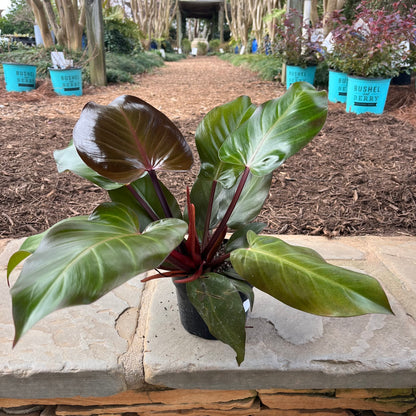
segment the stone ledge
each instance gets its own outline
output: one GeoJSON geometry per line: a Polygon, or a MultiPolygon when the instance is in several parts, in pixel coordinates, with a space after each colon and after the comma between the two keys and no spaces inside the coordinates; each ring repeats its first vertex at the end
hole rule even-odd
{"type": "MultiPolygon", "coordinates": [[[[0,328],[0,397],[7,399],[52,399],[59,405],[58,397],[109,397],[129,389],[152,389],[152,385],[179,390],[188,389],[238,390],[281,389],[354,389],[404,389],[416,386],[416,282],[414,275],[416,263],[416,237],[359,237],[328,240],[322,237],[296,236],[280,236],[287,242],[311,247],[335,264],[367,272],[377,278],[387,291],[396,316],[372,315],[354,318],[322,318],[296,311],[260,292],[256,293],[255,307],[248,320],[246,360],[240,368],[236,365],[233,352],[229,347],[217,341],[206,341],[185,333],[179,322],[173,284],[167,280],[148,283],[144,291],[139,276],[90,306],[74,307],[54,313],[39,323],[23,337],[15,349],[11,349],[13,334],[10,298],[5,280],[6,266],[9,255],[19,247],[21,241],[0,239],[0,328]]],[[[360,401],[362,397],[340,397],[336,400],[360,401]]],[[[263,393],[268,400],[271,393],[263,393]]],[[[275,411],[285,412],[285,407],[275,411]]]]}
{"type": "Polygon", "coordinates": [[[271,390],[228,391],[206,390],[171,390],[142,392],[138,391],[129,391],[109,397],[71,398],[33,400],[31,404],[26,400],[0,399],[0,415],[52,416],[133,415],[147,416],[164,415],[183,415],[194,416],[229,415],[248,416],[252,415],[267,416],[352,416],[358,414],[373,416],[413,415],[416,408],[416,399],[412,389],[382,389],[348,390],[344,389],[308,390],[269,389],[271,390]]]}
{"type": "MultiPolygon", "coordinates": [[[[12,350],[12,342],[14,335],[11,301],[6,281],[6,267],[9,256],[18,249],[22,241],[14,240],[1,240],[0,268],[1,272],[0,285],[0,397],[15,398],[44,398],[78,396],[109,396],[132,387],[139,387],[145,384],[142,365],[142,352],[140,348],[138,352],[139,362],[125,358],[126,353],[138,350],[135,341],[138,313],[141,306],[143,287],[139,277],[131,280],[105,296],[90,306],[80,306],[68,308],[49,315],[30,330],[12,350]],[[130,361],[135,362],[135,367],[124,365],[130,361]],[[132,378],[136,382],[134,386],[127,382],[132,378]]],[[[11,277],[12,282],[18,276],[15,271],[11,277]]]]}
{"type": "Polygon", "coordinates": [[[324,318],[297,311],[275,300],[261,292],[257,292],[253,311],[248,315],[247,328],[246,358],[241,367],[236,367],[233,350],[217,341],[206,341],[185,333],[179,322],[174,289],[169,281],[152,282],[154,292],[149,310],[144,357],[145,378],[147,383],[173,388],[230,389],[289,388],[293,389],[318,388],[400,388],[416,386],[416,323],[413,318],[416,299],[411,283],[414,279],[413,268],[407,267],[396,274],[389,262],[383,263],[383,253],[393,257],[397,268],[402,257],[416,267],[416,239],[401,237],[386,238],[366,237],[345,238],[330,240],[321,237],[281,236],[289,243],[303,245],[313,248],[329,261],[342,266],[369,273],[380,281],[388,294],[396,316],[372,315],[350,318],[324,318]]]}

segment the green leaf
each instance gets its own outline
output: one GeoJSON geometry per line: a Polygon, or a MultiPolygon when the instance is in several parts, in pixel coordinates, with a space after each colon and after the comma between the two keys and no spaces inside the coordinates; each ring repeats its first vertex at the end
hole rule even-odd
{"type": "Polygon", "coordinates": [[[84,218],[70,219],[56,225],[49,230],[34,253],[26,261],[19,277],[11,290],[13,305],[13,314],[15,326],[15,344],[22,335],[42,318],[55,310],[69,306],[91,303],[136,275],[158,266],[181,242],[187,230],[187,223],[177,219],[166,219],[150,224],[141,235],[137,218],[128,207],[114,203],[106,203],[99,206],[88,219],[84,218]]]}
{"type": "Polygon", "coordinates": [[[258,236],[250,230],[247,235],[249,243],[249,249],[238,249],[231,253],[230,260],[237,273],[257,288],[294,308],[317,315],[330,316],[353,316],[371,313],[392,313],[387,297],[377,280],[367,275],[349,270],[329,264],[316,252],[308,248],[289,245],[281,240],[270,236],[258,236]]]}
{"type": "Polygon", "coordinates": [[[101,175],[116,182],[127,184],[141,177],[146,171],[155,170],[189,170],[193,162],[191,149],[176,126],[162,113],[144,101],[136,97],[126,95],[117,98],[106,107],[92,102],[86,104],[74,129],[73,138],[75,146],[81,158],[88,166],[101,175]]]}
{"type": "Polygon", "coordinates": [[[250,168],[252,175],[263,176],[269,174],[279,166],[288,158],[297,152],[308,143],[320,130],[324,124],[327,113],[327,97],[325,91],[318,92],[309,83],[299,82],[292,85],[282,97],[269,101],[258,107],[250,119],[233,132],[220,148],[219,157],[225,163],[234,164],[242,172],[246,166],[250,168]]]}
{"type": "MultiPolygon", "coordinates": [[[[245,185],[235,208],[228,222],[229,227],[235,229],[239,228],[254,220],[262,209],[264,202],[269,194],[270,186],[272,178],[271,174],[260,178],[250,174],[245,185]]],[[[198,231],[204,230],[205,219],[209,204],[209,200],[212,184],[210,180],[198,178],[195,182],[191,192],[191,201],[195,205],[196,223],[198,231]]],[[[212,209],[210,225],[211,230],[216,227],[223,217],[229,206],[237,188],[238,182],[232,188],[226,189],[219,183],[217,183],[212,209]]]]}
{"type": "MultiPolygon", "coordinates": [[[[198,232],[201,236],[204,229],[205,220],[209,209],[209,203],[211,190],[213,182],[209,179],[197,178],[195,181],[191,191],[191,202],[195,205],[196,225],[198,232]]],[[[219,195],[223,189],[221,184],[217,183],[212,206],[211,208],[210,229],[215,228],[219,221],[218,215],[219,205],[219,195]]]]}
{"type": "MultiPolygon", "coordinates": [[[[269,193],[272,176],[271,174],[264,177],[256,177],[250,174],[244,187],[238,202],[228,222],[228,227],[236,229],[254,220],[260,212],[269,193]]],[[[191,201],[194,203],[196,212],[196,223],[198,231],[203,230],[206,214],[208,210],[210,193],[212,182],[202,178],[198,178],[195,182],[191,192],[191,201]]],[[[230,204],[238,185],[238,181],[232,188],[226,189],[219,183],[216,184],[216,190],[213,203],[210,225],[210,229],[215,228],[221,220],[230,204]]]]}
{"type": "MultiPolygon", "coordinates": [[[[41,233],[27,237],[17,252],[14,253],[10,258],[8,262],[7,271],[7,280],[8,282],[11,273],[20,263],[30,255],[34,253],[49,230],[46,230],[41,233]]],[[[89,218],[86,216],[80,216],[67,219],[65,219],[54,225],[62,224],[67,221],[72,221],[83,220],[89,218]]]]}
{"type": "MultiPolygon", "coordinates": [[[[260,212],[269,194],[272,178],[272,173],[261,177],[254,176],[250,173],[241,195],[227,224],[231,228],[235,229],[245,225],[255,219],[260,212]]],[[[225,190],[224,195],[220,195],[219,200],[220,209],[218,215],[222,218],[226,211],[229,205],[237,187],[237,183],[236,186],[229,190],[225,190]]]]}
{"type": "Polygon", "coordinates": [[[66,148],[54,151],[54,157],[57,164],[57,168],[59,173],[63,172],[67,170],[71,171],[79,176],[88,180],[102,188],[107,190],[120,188],[123,185],[112,181],[100,175],[85,164],[77,152],[73,142],[66,148]]]}
{"type": "Polygon", "coordinates": [[[195,140],[200,158],[201,165],[199,177],[204,179],[215,180],[221,183],[224,187],[228,188],[233,185],[241,172],[235,170],[235,166],[224,164],[219,158],[218,152],[224,142],[236,128],[249,118],[253,113],[256,107],[252,104],[250,98],[246,96],[242,96],[230,102],[212,109],[204,118],[197,128],[195,135],[195,140]]]}
{"type": "Polygon", "coordinates": [[[227,253],[240,248],[248,248],[249,244],[247,240],[247,232],[250,230],[258,234],[267,226],[263,223],[250,223],[235,231],[229,239],[226,245],[225,249],[227,253]]]}
{"type": "Polygon", "coordinates": [[[243,362],[245,353],[245,328],[246,316],[238,290],[231,280],[219,274],[212,273],[208,273],[201,278],[187,284],[187,290],[188,296],[191,302],[206,323],[211,333],[214,337],[230,346],[236,353],[236,359],[239,366],[243,362]]]}
{"type": "Polygon", "coordinates": [[[231,278],[230,281],[238,291],[246,296],[250,303],[250,309],[251,311],[254,305],[254,294],[252,286],[247,282],[240,279],[231,278]]]}
{"type": "MultiPolygon", "coordinates": [[[[143,230],[152,220],[148,214],[137,201],[127,187],[123,186],[124,187],[109,191],[109,195],[112,201],[122,203],[128,206],[135,212],[139,219],[140,225],[140,229],[143,230]]],[[[130,184],[135,190],[148,204],[159,218],[165,217],[164,212],[156,193],[153,184],[149,175],[146,175],[130,184]]],[[[160,183],[167,202],[174,217],[182,219],[180,208],[175,198],[165,186],[161,183],[160,183]]]]}
{"type": "Polygon", "coordinates": [[[10,275],[15,268],[25,259],[33,253],[34,253],[37,248],[44,237],[47,231],[43,232],[32,236],[30,236],[24,240],[18,251],[13,254],[9,259],[7,267],[7,281],[9,284],[9,279],[10,275]]]}

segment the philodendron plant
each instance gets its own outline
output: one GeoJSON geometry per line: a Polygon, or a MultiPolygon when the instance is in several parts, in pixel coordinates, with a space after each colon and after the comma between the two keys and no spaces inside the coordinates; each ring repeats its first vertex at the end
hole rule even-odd
{"type": "Polygon", "coordinates": [[[107,106],[87,103],[73,131],[73,141],[68,148],[54,152],[59,171],[70,170],[108,191],[111,201],[99,205],[90,215],[65,219],[41,234],[27,238],[19,250],[9,260],[8,275],[22,260],[26,259],[20,275],[11,290],[16,343],[25,332],[46,315],[63,307],[91,303],[136,275],[155,269],[155,274],[148,274],[144,281],[170,276],[176,284],[185,284],[188,297],[207,325],[212,335],[235,349],[238,365],[245,359],[245,312],[240,294],[246,295],[253,305],[253,286],[294,308],[318,315],[346,317],[370,313],[392,313],[383,289],[373,277],[327,264],[320,255],[308,248],[293,246],[269,235],[259,235],[265,225],[254,221],[269,193],[273,171],[310,141],[324,125],[327,113],[326,92],[319,92],[307,83],[295,83],[282,97],[268,101],[256,108],[246,96],[240,97],[209,112],[197,128],[195,138],[200,160],[199,174],[191,190],[185,189],[187,202],[182,212],[175,198],[158,177],[158,171],[187,171],[193,163],[192,152],[179,130],[165,115],[141,99],[131,96],[121,96],[107,106]]]}

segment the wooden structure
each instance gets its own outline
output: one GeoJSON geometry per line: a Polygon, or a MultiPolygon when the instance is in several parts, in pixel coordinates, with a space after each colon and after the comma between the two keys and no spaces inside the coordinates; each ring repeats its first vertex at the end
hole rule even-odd
{"type": "Polygon", "coordinates": [[[177,18],[177,36],[179,46],[182,40],[182,26],[181,22],[186,18],[215,19],[218,14],[218,25],[220,33],[220,41],[223,42],[224,38],[223,28],[224,22],[224,0],[201,0],[197,1],[189,0],[180,0],[176,18],[177,18]]]}

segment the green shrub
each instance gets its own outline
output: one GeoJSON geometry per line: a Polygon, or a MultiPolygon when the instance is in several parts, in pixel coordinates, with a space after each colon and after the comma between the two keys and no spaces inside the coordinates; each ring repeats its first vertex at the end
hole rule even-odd
{"type": "Polygon", "coordinates": [[[122,53],[127,54],[131,53],[134,49],[135,45],[134,41],[130,38],[125,37],[118,29],[113,29],[111,30],[105,30],[104,36],[104,40],[105,50],[109,52],[122,53]]]}
{"type": "Polygon", "coordinates": [[[227,53],[220,55],[221,58],[230,62],[236,66],[244,66],[257,73],[263,79],[272,81],[277,79],[281,73],[282,61],[278,58],[274,56],[268,56],[260,54],[249,54],[243,55],[227,53]]]}
{"type": "Polygon", "coordinates": [[[107,82],[110,83],[120,83],[127,82],[131,83],[133,82],[133,78],[130,74],[120,70],[112,68],[108,68],[106,72],[107,78],[107,82]]]}
{"type": "Polygon", "coordinates": [[[198,55],[206,55],[208,47],[208,45],[204,42],[198,42],[197,45],[198,51],[198,55]]]}
{"type": "Polygon", "coordinates": [[[166,53],[173,53],[174,51],[172,46],[169,40],[165,39],[162,39],[160,42],[161,48],[165,50],[166,53]]]}
{"type": "Polygon", "coordinates": [[[209,50],[212,52],[219,52],[220,47],[221,43],[219,39],[213,39],[209,41],[209,50]]]}
{"type": "Polygon", "coordinates": [[[191,43],[189,39],[185,38],[182,41],[182,50],[184,54],[188,55],[191,51],[191,43]]]}
{"type": "Polygon", "coordinates": [[[105,8],[104,19],[104,42],[106,51],[115,53],[128,54],[133,52],[140,44],[141,33],[139,30],[137,25],[131,20],[125,18],[123,10],[120,6],[105,8]]]}
{"type": "Polygon", "coordinates": [[[180,60],[186,58],[186,56],[185,54],[171,53],[166,53],[165,59],[164,60],[168,62],[175,62],[180,60]]]}
{"type": "Polygon", "coordinates": [[[139,74],[150,71],[153,67],[158,67],[163,65],[163,59],[155,53],[148,52],[144,53],[140,53],[132,55],[125,55],[110,53],[106,53],[106,64],[107,78],[108,82],[116,83],[119,82],[133,82],[133,75],[139,74]]]}

